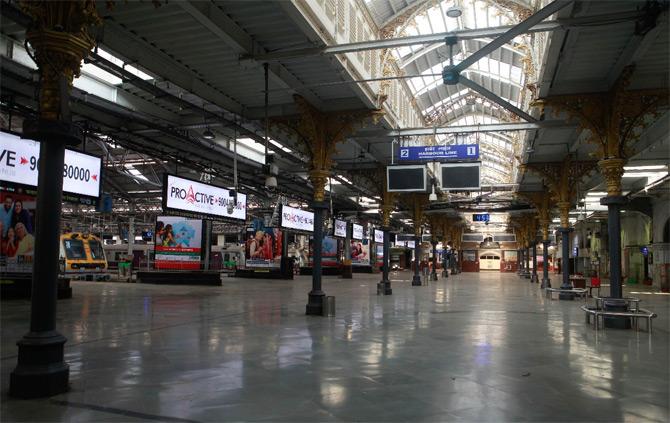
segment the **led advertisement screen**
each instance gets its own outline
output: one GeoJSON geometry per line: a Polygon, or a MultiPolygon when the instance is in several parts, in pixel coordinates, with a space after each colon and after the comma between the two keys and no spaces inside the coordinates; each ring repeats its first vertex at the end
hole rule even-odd
{"type": "Polygon", "coordinates": [[[370,245],[368,240],[351,240],[351,260],[353,266],[363,266],[370,265],[370,245]]]}
{"type": "Polygon", "coordinates": [[[475,162],[473,163],[450,163],[441,165],[442,187],[443,190],[480,190],[480,162],[475,162]]]}
{"type": "Polygon", "coordinates": [[[282,248],[283,239],[281,229],[274,227],[266,227],[258,225],[254,228],[250,228],[253,230],[247,232],[247,238],[245,242],[245,267],[250,268],[280,268],[281,264],[282,248]]]}
{"type": "Polygon", "coordinates": [[[19,193],[0,192],[0,235],[2,239],[0,251],[0,273],[10,272],[15,273],[32,273],[35,241],[35,220],[36,198],[30,195],[19,193]]]}
{"type": "Polygon", "coordinates": [[[352,238],[357,240],[361,240],[364,238],[363,231],[363,226],[358,224],[352,224],[352,238]]]}
{"type": "Polygon", "coordinates": [[[313,232],[314,230],[314,213],[309,211],[282,205],[281,222],[281,227],[288,229],[292,229],[300,231],[313,232]]]}
{"type": "Polygon", "coordinates": [[[230,195],[230,190],[188,179],[167,174],[165,178],[163,190],[163,202],[164,210],[201,217],[219,219],[226,218],[245,221],[246,217],[247,198],[245,194],[237,193],[237,201],[230,195]],[[229,209],[230,203],[234,203],[233,207],[229,209]]]}
{"type": "Polygon", "coordinates": [[[347,222],[342,220],[336,219],[334,219],[334,236],[339,237],[345,238],[347,234],[347,222]]]}
{"type": "MultiPolygon", "coordinates": [[[[38,171],[40,155],[40,143],[29,139],[23,139],[16,135],[0,131],[0,181],[32,187],[38,187],[38,171]]],[[[100,194],[101,168],[101,158],[76,151],[66,149],[64,159],[63,182],[63,191],[68,194],[92,198],[98,198],[100,194]]]]}
{"type": "Polygon", "coordinates": [[[155,269],[183,270],[199,270],[201,263],[203,222],[199,219],[190,219],[182,217],[172,216],[159,216],[156,223],[154,248],[155,252],[155,269]]]}

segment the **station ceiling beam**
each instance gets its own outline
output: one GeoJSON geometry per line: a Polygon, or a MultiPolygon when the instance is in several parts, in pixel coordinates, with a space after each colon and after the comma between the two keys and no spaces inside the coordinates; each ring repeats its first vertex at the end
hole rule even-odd
{"type": "MultiPolygon", "coordinates": [[[[472,29],[461,29],[449,32],[445,32],[423,35],[411,36],[342,44],[330,46],[304,48],[241,56],[242,59],[249,59],[262,62],[295,59],[313,56],[322,56],[372,50],[395,48],[406,46],[439,43],[443,43],[446,37],[455,37],[459,40],[465,40],[497,37],[509,31],[514,25],[472,29]]],[[[544,32],[569,29],[571,27],[583,25],[592,25],[602,23],[617,23],[623,21],[632,20],[639,17],[644,13],[636,11],[637,12],[624,12],[565,19],[552,20],[538,23],[525,30],[524,33],[544,32]]]]}
{"type": "Polygon", "coordinates": [[[563,121],[556,120],[552,121],[520,122],[472,125],[433,127],[427,127],[408,128],[392,130],[380,129],[363,130],[359,131],[350,138],[388,138],[412,136],[427,136],[445,134],[456,134],[486,132],[499,132],[512,131],[535,130],[545,128],[561,127],[572,126],[563,121]]]}

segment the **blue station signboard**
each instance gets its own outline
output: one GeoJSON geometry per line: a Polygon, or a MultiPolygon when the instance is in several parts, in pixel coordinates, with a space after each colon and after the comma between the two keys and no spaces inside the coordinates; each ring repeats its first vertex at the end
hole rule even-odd
{"type": "Polygon", "coordinates": [[[467,145],[418,146],[402,147],[399,148],[399,160],[408,161],[429,161],[452,160],[477,160],[479,157],[479,144],[469,144],[467,145]]]}

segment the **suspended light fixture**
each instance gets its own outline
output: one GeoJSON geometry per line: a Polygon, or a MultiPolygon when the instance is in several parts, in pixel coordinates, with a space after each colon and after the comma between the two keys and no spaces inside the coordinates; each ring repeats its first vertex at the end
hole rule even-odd
{"type": "Polygon", "coordinates": [[[462,10],[459,6],[455,5],[448,9],[446,13],[447,17],[453,18],[457,18],[461,16],[462,16],[462,10]]]}
{"type": "Polygon", "coordinates": [[[215,138],[215,134],[207,127],[203,133],[202,135],[203,137],[204,138],[208,140],[212,140],[215,138]]]}

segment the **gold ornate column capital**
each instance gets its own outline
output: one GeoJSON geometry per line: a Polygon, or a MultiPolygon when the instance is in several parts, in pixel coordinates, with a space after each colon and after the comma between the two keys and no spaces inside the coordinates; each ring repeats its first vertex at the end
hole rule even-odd
{"type": "Polygon", "coordinates": [[[622,193],[622,177],[624,173],[624,167],[626,160],[619,158],[611,158],[598,161],[598,167],[605,178],[607,189],[607,196],[620,196],[622,193]]]}
{"type": "Polygon", "coordinates": [[[570,227],[569,222],[569,211],[571,206],[571,202],[562,201],[557,203],[557,206],[559,210],[559,212],[561,227],[566,228],[570,227]]]}
{"type": "Polygon", "coordinates": [[[57,121],[63,119],[62,105],[67,101],[74,77],[79,75],[81,63],[95,45],[95,41],[89,32],[89,26],[101,24],[101,20],[97,13],[95,0],[71,0],[69,1],[20,1],[20,8],[33,20],[25,36],[34,51],[34,58],[39,69],[41,78],[39,101],[40,118],[51,121],[57,121]]]}
{"type": "Polygon", "coordinates": [[[313,197],[315,201],[321,202],[325,200],[325,187],[329,177],[330,173],[328,170],[320,169],[311,169],[308,173],[308,177],[313,186],[313,197]]]}

